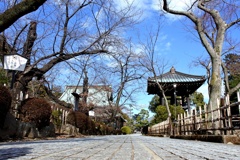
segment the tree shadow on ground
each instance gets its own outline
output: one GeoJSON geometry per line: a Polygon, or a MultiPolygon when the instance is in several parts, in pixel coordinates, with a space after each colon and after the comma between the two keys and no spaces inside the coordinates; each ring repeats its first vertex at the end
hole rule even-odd
{"type": "Polygon", "coordinates": [[[0,160],[13,159],[19,157],[24,156],[32,152],[29,151],[33,148],[25,147],[17,148],[19,147],[14,147],[12,148],[6,148],[0,149],[0,160]]]}

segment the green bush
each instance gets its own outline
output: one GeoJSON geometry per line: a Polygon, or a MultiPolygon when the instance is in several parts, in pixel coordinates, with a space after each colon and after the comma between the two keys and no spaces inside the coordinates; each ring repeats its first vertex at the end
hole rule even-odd
{"type": "Polygon", "coordinates": [[[62,112],[59,110],[54,110],[52,113],[52,119],[53,123],[59,131],[60,132],[61,127],[62,123],[61,116],[62,116],[62,112]]]}
{"type": "Polygon", "coordinates": [[[1,129],[4,125],[5,118],[8,111],[10,110],[12,98],[10,93],[8,89],[4,86],[0,86],[0,127],[1,129]]]}
{"type": "Polygon", "coordinates": [[[131,128],[127,126],[123,126],[121,129],[122,133],[125,134],[130,134],[131,132],[131,128]]]}
{"type": "Polygon", "coordinates": [[[35,124],[38,129],[42,129],[41,128],[49,125],[51,114],[52,113],[50,104],[44,99],[40,98],[30,98],[23,101],[22,104],[20,108],[20,117],[21,121],[26,122],[30,122],[35,123],[35,124]]]}

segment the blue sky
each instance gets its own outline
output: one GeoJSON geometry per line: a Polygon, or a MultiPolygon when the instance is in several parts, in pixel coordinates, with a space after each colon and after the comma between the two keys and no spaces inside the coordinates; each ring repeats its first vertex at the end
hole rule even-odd
{"type": "MultiPolygon", "coordinates": [[[[195,75],[205,75],[206,72],[204,68],[200,67],[196,67],[192,65],[193,60],[202,55],[206,56],[207,55],[205,50],[197,39],[195,35],[186,30],[186,26],[182,25],[187,21],[183,17],[166,14],[165,20],[161,22],[161,27],[160,34],[158,43],[156,47],[156,50],[160,56],[168,62],[168,68],[163,72],[168,72],[173,65],[177,71],[195,75]]],[[[117,3],[115,3],[119,9],[123,8],[129,4],[133,4],[135,9],[141,11],[141,16],[136,17],[139,23],[123,32],[121,36],[125,36],[132,39],[136,44],[136,51],[140,48],[137,48],[140,41],[143,42],[148,38],[147,35],[148,35],[147,31],[156,27],[158,17],[160,13],[160,7],[159,0],[113,0],[117,3]]],[[[57,78],[56,82],[64,87],[66,85],[76,85],[79,77],[74,71],[68,69],[66,64],[64,68],[63,66],[60,71],[58,70],[50,72],[49,74],[52,74],[54,79],[57,78]],[[56,75],[60,72],[63,76],[56,75]]],[[[136,106],[139,109],[143,108],[147,109],[152,97],[151,95],[147,95],[146,91],[147,87],[147,81],[145,81],[142,92],[138,92],[136,100],[136,106]]],[[[37,18],[42,22],[37,25],[41,26],[47,20],[54,20],[57,18],[52,14],[48,13],[48,7],[45,7],[45,15],[39,18],[37,12],[28,15],[21,18],[23,25],[30,22],[30,20],[37,18]]],[[[176,9],[181,9],[188,4],[191,0],[171,0],[171,4],[170,6],[176,9]]],[[[53,22],[53,24],[49,26],[46,26],[50,28],[38,29],[38,35],[44,34],[39,32],[50,32],[55,27],[53,22]]],[[[52,47],[52,40],[47,37],[44,47],[51,51],[52,47]],[[50,41],[51,43],[47,43],[50,41]]],[[[207,102],[207,86],[205,85],[198,90],[203,93],[205,97],[205,101],[207,102]]],[[[84,21],[83,27],[85,27],[89,29],[90,23],[84,21]]],[[[0,2],[0,11],[4,8],[0,2]]],[[[91,19],[86,16],[84,17],[90,21],[91,19]]],[[[53,2],[58,2],[58,0],[48,2],[48,3],[53,2]]],[[[81,45],[82,41],[78,39],[78,40],[81,45]]],[[[135,112],[139,112],[141,110],[135,110],[135,112]]],[[[59,13],[62,10],[58,8],[59,13]]],[[[59,69],[58,66],[54,68],[59,69]]],[[[10,36],[11,34],[7,35],[10,36]]],[[[77,32],[79,34],[81,33],[77,32]]]]}
{"type": "MultiPolygon", "coordinates": [[[[193,60],[203,55],[205,56],[207,55],[203,47],[194,34],[186,30],[186,26],[184,25],[186,21],[183,17],[166,14],[164,20],[160,22],[161,26],[158,44],[157,43],[156,50],[157,54],[159,54],[161,58],[166,60],[168,64],[168,68],[163,72],[168,72],[173,65],[177,71],[195,75],[205,75],[206,73],[205,69],[201,67],[197,67],[193,66],[193,60]]],[[[138,51],[139,42],[145,42],[150,34],[146,31],[157,28],[157,20],[159,17],[160,12],[159,1],[157,0],[115,0],[118,9],[120,9],[124,7],[129,4],[133,4],[134,8],[141,11],[141,16],[137,16],[138,23],[131,28],[126,29],[128,30],[123,31],[121,36],[123,36],[127,38],[131,38],[133,43],[135,43],[135,50],[138,51]]],[[[135,94],[136,98],[135,97],[136,102],[135,106],[134,113],[138,113],[142,108],[147,109],[153,95],[148,95],[146,91],[147,87],[147,80],[145,80],[142,91],[138,92],[138,94],[135,94]]],[[[172,0],[171,6],[177,9],[182,9],[186,4],[186,2],[191,0],[172,0]]],[[[63,77],[65,80],[60,79],[61,82],[66,81],[65,86],[66,85],[77,85],[78,74],[73,81],[69,84],[70,79],[66,80],[66,77],[63,77]]],[[[198,90],[204,94],[205,100],[207,103],[207,85],[204,85],[198,90]]],[[[70,71],[63,68],[61,72],[66,72],[67,75],[70,71]]],[[[71,73],[71,78],[75,77],[71,73]]]]}
{"type": "MultiPolygon", "coordinates": [[[[168,72],[173,65],[177,71],[182,72],[187,74],[198,75],[206,75],[206,71],[203,67],[193,65],[193,61],[197,58],[202,56],[206,57],[207,53],[197,38],[196,32],[189,32],[185,25],[191,25],[191,22],[187,21],[181,16],[175,16],[167,14],[165,16],[166,18],[161,25],[159,40],[158,44],[156,47],[156,51],[160,54],[163,59],[167,61],[169,67],[163,72],[168,72]]],[[[143,21],[136,27],[140,33],[144,40],[144,35],[147,35],[146,30],[153,27],[157,24],[156,20],[160,12],[157,0],[147,1],[143,1],[137,4],[139,8],[143,9],[143,21]]],[[[146,88],[143,92],[138,94],[138,98],[136,106],[137,109],[134,110],[135,114],[139,112],[141,108],[147,109],[148,106],[153,96],[146,94],[146,88]]],[[[177,9],[182,9],[189,0],[172,0],[172,4],[176,4],[175,7],[177,9]]],[[[208,102],[207,85],[208,84],[204,84],[198,91],[204,94],[205,102],[208,102]]],[[[187,26],[190,28],[191,30],[191,26],[187,26]]]]}

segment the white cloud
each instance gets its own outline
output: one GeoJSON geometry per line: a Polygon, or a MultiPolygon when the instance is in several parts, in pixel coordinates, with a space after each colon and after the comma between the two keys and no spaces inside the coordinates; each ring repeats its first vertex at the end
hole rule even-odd
{"type": "MultiPolygon", "coordinates": [[[[169,8],[172,9],[180,11],[185,11],[190,8],[190,7],[192,4],[194,0],[168,0],[169,4],[169,8]]],[[[149,7],[151,7],[153,11],[158,11],[159,13],[162,9],[162,0],[152,0],[151,6],[149,7]]],[[[168,19],[172,21],[173,21],[183,18],[183,16],[180,16],[166,13],[168,19]]]]}
{"type": "MultiPolygon", "coordinates": [[[[169,8],[176,10],[182,11],[186,10],[190,7],[194,0],[168,0],[169,4],[169,8]]],[[[162,4],[162,0],[152,0],[152,4],[151,5],[152,9],[159,11],[162,7],[161,8],[162,4]]]]}
{"type": "Polygon", "coordinates": [[[129,6],[131,6],[135,8],[142,9],[147,8],[147,4],[150,2],[147,0],[140,0],[142,1],[136,0],[115,0],[115,4],[116,3],[118,9],[123,9],[129,6]]]}
{"type": "Polygon", "coordinates": [[[171,43],[169,42],[168,41],[165,45],[165,47],[167,50],[171,47],[171,43]]]}

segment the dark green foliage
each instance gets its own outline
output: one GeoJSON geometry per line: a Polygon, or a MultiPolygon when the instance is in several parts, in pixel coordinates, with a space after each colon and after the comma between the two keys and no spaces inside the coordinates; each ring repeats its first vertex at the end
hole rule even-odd
{"type": "Polygon", "coordinates": [[[9,110],[11,106],[11,102],[12,98],[10,93],[8,89],[4,86],[0,86],[0,128],[2,128],[3,127],[6,115],[9,110]]]}
{"type": "MultiPolygon", "coordinates": [[[[161,105],[156,108],[156,113],[153,120],[151,121],[150,125],[153,125],[163,121],[167,120],[168,116],[168,114],[166,106],[161,106],[161,105]]],[[[171,115],[171,120],[174,121],[175,117],[175,115],[177,119],[177,115],[181,113],[184,113],[184,111],[181,106],[170,105],[169,107],[172,117],[171,115]]]]}
{"type": "Polygon", "coordinates": [[[52,113],[50,104],[44,99],[40,98],[29,98],[31,99],[27,99],[22,102],[22,106],[20,108],[20,119],[25,122],[30,122],[35,123],[37,128],[40,129],[43,127],[48,126],[50,121],[51,113],[52,113]]]}
{"type": "Polygon", "coordinates": [[[192,100],[193,102],[196,106],[197,109],[198,111],[200,106],[202,110],[203,108],[204,110],[205,101],[204,103],[204,98],[203,94],[198,92],[194,92],[193,96],[192,97],[193,99],[192,100]]]}
{"type": "Polygon", "coordinates": [[[152,99],[150,103],[148,108],[151,112],[155,113],[155,111],[158,105],[159,106],[160,105],[160,101],[159,96],[155,95],[152,99]]]}
{"type": "Polygon", "coordinates": [[[147,126],[149,122],[148,121],[149,114],[148,110],[142,109],[141,110],[137,115],[136,113],[133,117],[134,121],[135,119],[135,124],[136,130],[140,131],[142,127],[146,126],[146,124],[147,126]]]}

